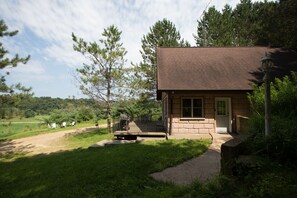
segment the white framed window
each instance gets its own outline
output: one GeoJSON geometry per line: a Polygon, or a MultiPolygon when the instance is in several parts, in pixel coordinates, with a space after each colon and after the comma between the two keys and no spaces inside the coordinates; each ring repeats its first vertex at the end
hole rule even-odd
{"type": "Polygon", "coordinates": [[[203,98],[199,98],[195,97],[196,98],[181,98],[181,117],[184,118],[203,118],[203,98]]]}

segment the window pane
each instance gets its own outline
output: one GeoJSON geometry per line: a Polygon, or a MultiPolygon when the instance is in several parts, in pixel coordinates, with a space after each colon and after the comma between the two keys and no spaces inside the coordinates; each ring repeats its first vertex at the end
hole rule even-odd
{"type": "Polygon", "coordinates": [[[193,108],[193,117],[202,117],[202,108],[193,108]]]}
{"type": "Polygon", "coordinates": [[[193,117],[202,117],[202,99],[193,99],[193,117]]]}
{"type": "Polygon", "coordinates": [[[182,106],[183,104],[182,109],[182,117],[192,117],[191,109],[192,107],[191,99],[182,99],[182,106]]]}
{"type": "Polygon", "coordinates": [[[183,117],[192,117],[191,114],[191,108],[189,107],[184,107],[183,110],[183,117]]]}
{"type": "Polygon", "coordinates": [[[217,101],[217,115],[226,115],[226,102],[224,101],[217,101]]]}
{"type": "Polygon", "coordinates": [[[193,99],[193,107],[195,108],[199,108],[197,107],[202,108],[202,99],[193,99]]]}
{"type": "Polygon", "coordinates": [[[191,99],[183,99],[183,107],[190,107],[191,109],[191,99]]]}

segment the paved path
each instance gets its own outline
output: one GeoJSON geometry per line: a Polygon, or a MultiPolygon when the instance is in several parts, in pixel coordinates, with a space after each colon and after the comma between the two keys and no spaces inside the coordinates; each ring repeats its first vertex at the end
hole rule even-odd
{"type": "MultiPolygon", "coordinates": [[[[22,138],[11,140],[0,142],[0,154],[2,153],[13,152],[18,152],[34,154],[47,153],[56,152],[62,150],[66,150],[66,146],[62,144],[58,144],[58,141],[62,138],[68,135],[75,133],[80,133],[93,131],[94,130],[99,128],[97,127],[85,127],[87,128],[74,129],[63,131],[43,134],[24,138],[22,138]]],[[[99,125],[99,127],[106,127],[106,125],[99,125]]]]}
{"type": "Polygon", "coordinates": [[[221,144],[233,138],[230,134],[213,134],[213,142],[207,151],[203,154],[198,157],[194,158],[183,163],[177,166],[168,168],[160,172],[154,173],[149,176],[151,176],[158,181],[171,182],[175,184],[183,186],[184,185],[188,185],[192,183],[198,179],[200,182],[204,182],[212,178],[219,173],[220,169],[220,158],[221,160],[220,152],[221,144]]]}

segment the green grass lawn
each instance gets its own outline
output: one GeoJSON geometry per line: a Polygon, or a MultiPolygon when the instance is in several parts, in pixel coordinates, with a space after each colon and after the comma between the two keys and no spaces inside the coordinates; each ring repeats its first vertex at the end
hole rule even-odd
{"type": "Polygon", "coordinates": [[[296,166],[288,166],[275,163],[269,162],[259,170],[252,174],[245,174],[243,178],[233,179],[224,178],[223,176],[218,177],[214,180],[202,185],[198,182],[186,187],[179,187],[169,183],[158,182],[149,177],[149,174],[178,164],[186,160],[199,155],[205,151],[209,145],[210,141],[186,140],[153,141],[133,144],[106,146],[108,147],[87,149],[88,146],[100,140],[113,137],[104,129],[101,130],[67,137],[63,141],[69,148],[74,150],[46,155],[30,156],[25,156],[18,153],[15,159],[7,160],[4,156],[0,156],[0,197],[155,197],[214,197],[296,197],[297,191],[297,170],[296,166]]]}
{"type": "MultiPolygon", "coordinates": [[[[95,126],[94,122],[82,122],[84,123],[79,123],[72,127],[68,127],[64,128],[57,127],[56,129],[50,129],[46,124],[38,123],[31,123],[11,124],[0,124],[0,140],[13,139],[32,136],[46,133],[50,133],[60,131],[62,131],[74,129],[86,127],[95,126]]],[[[105,121],[103,120],[98,123],[102,123],[105,121]]]]}
{"type": "Polygon", "coordinates": [[[0,119],[0,123],[3,122],[43,122],[45,118],[46,118],[50,117],[46,115],[39,115],[34,117],[28,118],[23,118],[17,117],[9,119],[0,119]]]}
{"type": "Polygon", "coordinates": [[[173,166],[202,153],[206,150],[210,142],[209,140],[200,141],[198,140],[185,140],[153,141],[141,143],[122,145],[115,145],[99,148],[85,149],[86,145],[98,141],[102,138],[111,137],[104,131],[78,135],[64,139],[69,143],[69,147],[84,147],[74,150],[41,156],[23,157],[9,162],[0,160],[0,197],[169,197],[178,196],[184,194],[187,188],[183,188],[177,187],[171,184],[162,183],[155,181],[149,177],[150,173],[161,170],[167,167],[173,166]]]}
{"type": "Polygon", "coordinates": [[[86,133],[84,133],[77,135],[67,137],[61,140],[60,144],[62,144],[66,145],[69,149],[82,148],[87,148],[91,145],[102,140],[108,139],[112,139],[113,138],[113,134],[109,134],[107,128],[103,129],[102,129],[86,133]]]}

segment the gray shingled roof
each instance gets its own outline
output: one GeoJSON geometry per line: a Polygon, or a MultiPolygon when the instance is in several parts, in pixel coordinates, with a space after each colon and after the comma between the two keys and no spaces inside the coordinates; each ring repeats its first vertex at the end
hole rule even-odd
{"type": "Polygon", "coordinates": [[[157,76],[158,90],[217,90],[252,90],[252,83],[258,83],[262,81],[263,73],[261,70],[261,59],[266,53],[270,54],[274,62],[274,64],[278,66],[278,73],[287,73],[288,70],[296,70],[297,66],[297,53],[293,51],[288,52],[279,48],[255,47],[211,47],[207,48],[201,47],[195,48],[157,48],[157,76]]]}

